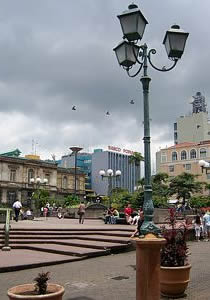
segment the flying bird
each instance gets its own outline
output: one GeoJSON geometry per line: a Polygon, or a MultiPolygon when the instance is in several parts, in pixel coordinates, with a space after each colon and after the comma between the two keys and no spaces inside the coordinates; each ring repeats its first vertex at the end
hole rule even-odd
{"type": "Polygon", "coordinates": [[[74,106],[73,105],[72,110],[76,110],[76,106],[74,106]]]}
{"type": "Polygon", "coordinates": [[[106,115],[110,115],[109,110],[108,112],[107,110],[106,115]]]}
{"type": "Polygon", "coordinates": [[[131,99],[130,104],[134,104],[135,103],[133,99],[132,101],[131,99]]]}

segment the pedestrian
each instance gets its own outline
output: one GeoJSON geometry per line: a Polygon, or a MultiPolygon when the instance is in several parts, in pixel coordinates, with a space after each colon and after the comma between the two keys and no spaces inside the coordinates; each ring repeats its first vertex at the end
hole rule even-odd
{"type": "Polygon", "coordinates": [[[207,210],[203,218],[204,226],[204,230],[206,233],[206,241],[209,241],[210,239],[210,212],[208,211],[207,210]]]}
{"type": "Polygon", "coordinates": [[[22,207],[22,205],[20,201],[18,200],[16,200],[13,205],[13,207],[15,211],[15,218],[16,222],[18,222],[18,218],[19,216],[20,210],[22,207]]]}
{"type": "Polygon", "coordinates": [[[48,208],[49,207],[45,206],[43,212],[43,214],[45,218],[45,220],[47,220],[48,214],[48,208]]]}
{"type": "Polygon", "coordinates": [[[193,221],[194,225],[195,233],[196,241],[199,242],[200,240],[201,231],[202,225],[201,217],[198,215],[196,215],[194,222],[193,221]]]}
{"type": "Polygon", "coordinates": [[[124,210],[126,220],[127,224],[131,224],[132,222],[132,216],[131,216],[133,212],[133,208],[132,210],[131,205],[129,202],[124,210]]]}
{"type": "Polygon", "coordinates": [[[78,209],[79,220],[79,224],[83,224],[84,223],[85,213],[85,206],[84,201],[81,201],[80,205],[78,209]]]}

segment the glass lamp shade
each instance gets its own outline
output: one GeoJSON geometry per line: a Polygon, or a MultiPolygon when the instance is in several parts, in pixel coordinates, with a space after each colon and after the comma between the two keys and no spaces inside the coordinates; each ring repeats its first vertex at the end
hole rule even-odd
{"type": "Polygon", "coordinates": [[[36,179],[36,183],[38,184],[41,183],[41,180],[38,176],[36,179]]]}
{"type": "Polygon", "coordinates": [[[208,168],[210,165],[208,162],[205,162],[205,163],[204,167],[208,168]]]}
{"type": "Polygon", "coordinates": [[[121,26],[123,33],[123,38],[125,38],[129,41],[141,40],[143,36],[145,28],[148,23],[136,4],[133,4],[129,5],[128,10],[124,11],[122,14],[117,16],[119,18],[121,26]]]}
{"type": "Polygon", "coordinates": [[[189,33],[185,32],[179,28],[181,27],[177,25],[173,25],[166,33],[164,38],[163,43],[165,46],[168,57],[180,59],[182,55],[183,54],[187,38],[188,38],[189,33]]]}
{"type": "Polygon", "coordinates": [[[126,41],[122,41],[120,44],[113,49],[115,52],[119,65],[124,67],[128,67],[128,68],[134,65],[136,62],[138,56],[139,50],[140,47],[136,45],[129,43],[126,41]]]}
{"type": "Polygon", "coordinates": [[[46,184],[48,183],[48,179],[46,178],[44,178],[43,183],[46,184]]]}
{"type": "Polygon", "coordinates": [[[204,167],[206,162],[204,160],[200,160],[199,162],[199,166],[202,167],[204,167]]]}
{"type": "Polygon", "coordinates": [[[30,182],[32,185],[35,181],[35,179],[34,178],[30,178],[30,182]]]}
{"type": "Polygon", "coordinates": [[[99,173],[100,176],[105,176],[105,171],[104,170],[100,170],[99,173]]]}
{"type": "Polygon", "coordinates": [[[109,176],[113,176],[113,170],[112,169],[108,169],[107,172],[108,177],[109,176]]]}
{"type": "Polygon", "coordinates": [[[118,169],[115,173],[116,176],[121,176],[121,171],[119,170],[118,169]]]}

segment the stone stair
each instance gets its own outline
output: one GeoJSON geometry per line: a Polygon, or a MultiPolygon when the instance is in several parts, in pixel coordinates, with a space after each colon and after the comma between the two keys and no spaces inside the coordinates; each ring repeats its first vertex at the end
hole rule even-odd
{"type": "MultiPolygon", "coordinates": [[[[59,256],[61,262],[68,261],[76,261],[72,258],[83,259],[104,255],[108,255],[112,253],[116,253],[127,250],[132,249],[132,245],[130,241],[130,237],[134,229],[113,228],[101,229],[48,229],[38,228],[34,229],[22,228],[12,228],[10,232],[9,244],[12,249],[10,253],[19,250],[24,250],[32,251],[32,253],[40,253],[57,254],[55,263],[59,263],[59,256]]],[[[4,241],[4,233],[3,229],[0,229],[0,247],[2,248],[4,241]]],[[[36,263],[35,266],[54,264],[52,259],[51,261],[36,263]]],[[[0,273],[5,270],[9,271],[10,267],[9,266],[2,269],[0,265],[0,273]]],[[[12,265],[10,270],[14,270],[14,265],[12,265]]],[[[17,269],[22,269],[19,265],[17,269]]],[[[26,264],[24,268],[28,268],[26,264]]],[[[30,269],[32,264],[29,265],[30,269]]]]}

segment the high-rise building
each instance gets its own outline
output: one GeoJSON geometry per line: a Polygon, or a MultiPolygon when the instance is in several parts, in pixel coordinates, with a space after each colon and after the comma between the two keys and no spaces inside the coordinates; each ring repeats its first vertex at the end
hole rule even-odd
{"type": "MultiPolygon", "coordinates": [[[[119,152],[119,148],[117,148],[117,152],[99,150],[98,148],[92,155],[92,188],[97,194],[104,195],[108,195],[108,182],[107,178],[102,179],[99,173],[100,170],[104,170],[113,169],[114,173],[118,170],[122,171],[121,172],[121,176],[116,178],[112,178],[112,189],[119,187],[129,190],[129,192],[133,192],[135,187],[137,183],[140,178],[140,166],[141,165],[137,166],[133,163],[129,163],[129,155],[119,152]]],[[[129,151],[123,149],[124,152],[129,151]]]]}
{"type": "Polygon", "coordinates": [[[207,105],[205,102],[205,97],[199,92],[198,91],[194,97],[193,95],[193,101],[191,102],[192,106],[192,113],[188,115],[178,117],[175,124],[174,122],[174,143],[177,144],[188,142],[198,143],[202,141],[205,141],[210,139],[210,121],[209,123],[207,108],[206,110],[207,105]]]}
{"type": "MultiPolygon", "coordinates": [[[[86,174],[86,190],[92,190],[98,194],[103,195],[108,195],[108,181],[105,177],[103,181],[99,173],[100,170],[105,170],[111,169],[115,172],[118,170],[120,170],[122,174],[119,178],[112,178],[112,189],[118,187],[127,189],[132,193],[137,183],[140,178],[140,166],[141,165],[137,166],[133,163],[129,163],[129,154],[132,154],[132,151],[124,149],[120,149],[119,147],[114,147],[108,146],[113,151],[104,151],[101,149],[95,149],[93,153],[85,153],[79,152],[77,155],[77,168],[86,174]]],[[[66,168],[74,168],[75,164],[75,156],[70,154],[62,156],[59,166],[66,168]]]]}

